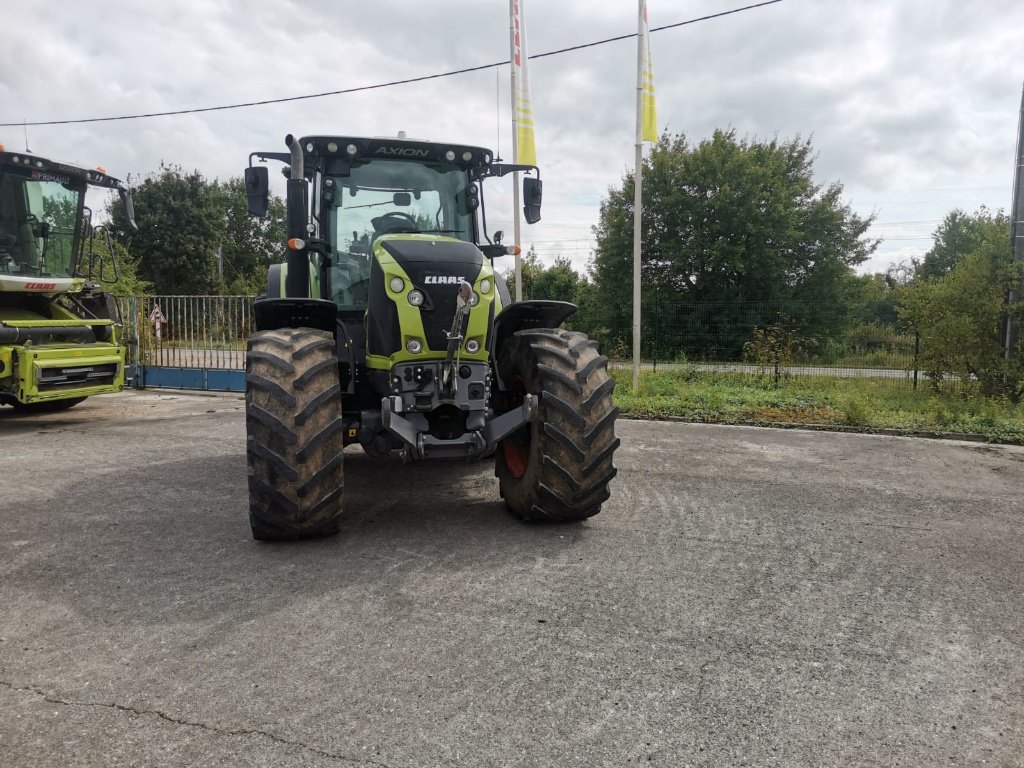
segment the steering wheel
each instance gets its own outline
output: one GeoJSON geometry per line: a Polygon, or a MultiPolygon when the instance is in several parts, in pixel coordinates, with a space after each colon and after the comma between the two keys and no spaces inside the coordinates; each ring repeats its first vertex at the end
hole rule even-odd
{"type": "Polygon", "coordinates": [[[392,211],[371,219],[376,235],[401,232],[410,233],[415,233],[419,232],[418,226],[413,218],[404,212],[392,211]]]}

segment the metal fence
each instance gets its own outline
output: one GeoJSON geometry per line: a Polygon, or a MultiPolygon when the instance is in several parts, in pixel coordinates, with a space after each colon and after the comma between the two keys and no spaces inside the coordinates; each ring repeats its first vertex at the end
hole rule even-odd
{"type": "MultiPolygon", "coordinates": [[[[644,369],[687,368],[691,370],[733,372],[755,375],[813,375],[838,378],[865,377],[901,380],[915,387],[919,378],[918,362],[920,346],[918,335],[894,321],[843,316],[827,306],[795,303],[741,302],[692,302],[658,301],[653,296],[644,309],[641,350],[644,369]]],[[[621,308],[605,317],[616,330],[583,321],[573,326],[600,340],[603,349],[617,364],[631,361],[631,314],[629,308],[621,308]]]]}
{"type": "MultiPolygon", "coordinates": [[[[644,369],[681,369],[763,375],[887,378],[917,386],[919,341],[913,332],[880,322],[839,322],[828,307],[788,304],[725,302],[652,302],[645,310],[642,355],[644,369]]],[[[120,299],[130,360],[137,372],[136,386],[180,386],[204,389],[244,389],[245,349],[253,326],[252,296],[141,296],[120,299]]],[[[628,308],[620,308],[623,318],[612,318],[616,331],[595,323],[573,325],[597,339],[615,364],[628,364],[631,359],[631,320],[628,308]]]]}
{"type": "Polygon", "coordinates": [[[135,385],[145,387],[165,387],[244,391],[244,377],[246,344],[253,327],[252,296],[144,296],[121,298],[120,305],[130,363],[136,375],[135,385]]]}

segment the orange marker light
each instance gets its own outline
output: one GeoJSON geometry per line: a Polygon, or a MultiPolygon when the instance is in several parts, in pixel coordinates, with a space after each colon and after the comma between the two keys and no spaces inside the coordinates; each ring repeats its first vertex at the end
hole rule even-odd
{"type": "Polygon", "coordinates": [[[512,251],[513,255],[520,255],[522,252],[521,246],[517,244],[512,247],[512,251]]]}
{"type": "Polygon", "coordinates": [[[0,144],[0,152],[6,151],[5,150],[5,148],[3,144],[0,144]]]}
{"type": "Polygon", "coordinates": [[[306,245],[303,239],[297,238],[290,238],[287,242],[288,248],[294,250],[300,250],[304,249],[306,245]]]}
{"type": "Polygon", "coordinates": [[[106,170],[104,166],[98,166],[97,169],[100,173],[106,173],[106,170]]]}

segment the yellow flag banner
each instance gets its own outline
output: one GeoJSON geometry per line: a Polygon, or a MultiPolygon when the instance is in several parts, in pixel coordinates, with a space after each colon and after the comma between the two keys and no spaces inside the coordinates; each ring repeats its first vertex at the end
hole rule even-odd
{"type": "Polygon", "coordinates": [[[510,0],[512,43],[513,120],[515,131],[515,162],[522,164],[537,165],[534,130],[534,121],[531,102],[527,66],[527,53],[525,27],[523,13],[523,0],[510,0]]]}
{"type": "Polygon", "coordinates": [[[639,58],[640,68],[638,75],[638,86],[641,90],[641,123],[638,127],[639,140],[656,142],[658,138],[654,81],[649,34],[649,29],[646,4],[645,0],[640,1],[640,28],[639,32],[641,51],[639,58]]]}

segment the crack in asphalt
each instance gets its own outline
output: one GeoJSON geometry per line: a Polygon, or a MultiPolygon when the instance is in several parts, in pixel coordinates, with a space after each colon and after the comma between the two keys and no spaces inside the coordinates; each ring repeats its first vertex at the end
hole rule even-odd
{"type": "Polygon", "coordinates": [[[258,736],[280,745],[301,749],[326,758],[356,765],[371,765],[389,768],[388,764],[368,759],[358,759],[331,752],[300,742],[291,741],[264,730],[252,728],[234,729],[221,728],[204,723],[186,720],[174,717],[158,710],[142,709],[113,702],[79,701],[67,700],[56,697],[35,686],[17,686],[8,681],[0,680],[0,685],[12,691],[30,693],[34,694],[46,702],[71,707],[90,707],[110,709],[140,716],[153,716],[172,724],[201,729],[218,735],[235,736],[258,736]]]}

